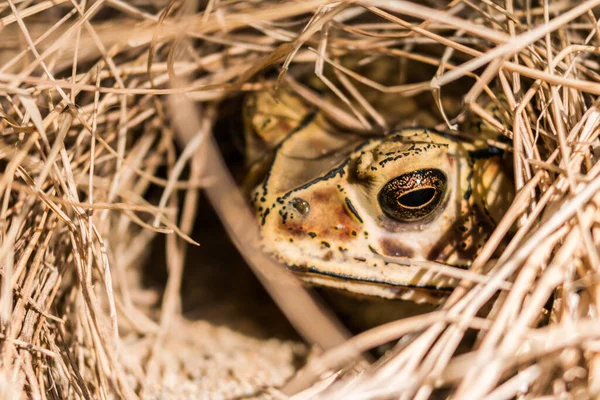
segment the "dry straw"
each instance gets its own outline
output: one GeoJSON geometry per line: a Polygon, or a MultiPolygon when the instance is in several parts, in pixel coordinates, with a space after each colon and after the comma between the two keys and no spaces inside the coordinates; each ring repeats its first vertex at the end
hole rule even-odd
{"type": "MultiPolygon", "coordinates": [[[[199,190],[205,187],[217,208],[242,252],[298,332],[322,350],[282,387],[254,388],[275,398],[404,398],[505,399],[568,395],[581,399],[600,395],[600,288],[598,277],[600,163],[598,157],[600,74],[600,0],[368,1],[266,1],[56,0],[52,1],[0,0],[0,333],[2,398],[148,398],[161,367],[159,356],[179,311],[179,297],[186,245],[196,243],[191,235],[199,190]],[[258,237],[243,230],[251,217],[241,197],[236,196],[210,135],[222,101],[247,91],[273,88],[288,84],[342,127],[364,132],[383,132],[389,127],[385,115],[363,95],[363,87],[407,98],[430,93],[447,121],[437,127],[448,131],[470,115],[476,115],[510,139],[518,196],[469,272],[458,275],[462,283],[438,311],[393,322],[346,340],[347,334],[323,308],[276,264],[255,251],[258,237]],[[166,234],[169,275],[158,318],[132,300],[140,278],[139,262],[158,234],[166,234]],[[394,58],[403,66],[426,66],[435,72],[422,81],[405,81],[393,86],[362,75],[346,63],[347,57],[368,64],[382,57],[394,58]],[[148,344],[143,358],[125,357],[124,337],[133,335],[148,344]],[[401,338],[391,353],[371,365],[362,352],[401,338]],[[468,328],[479,332],[473,348],[459,355],[455,352],[468,328]],[[311,73],[320,79],[328,96],[320,96],[305,84],[311,73]],[[464,102],[458,115],[442,105],[454,95],[464,102]],[[512,239],[497,261],[489,262],[504,237],[512,239]],[[149,188],[160,188],[160,198],[149,202],[149,188]],[[490,101],[500,107],[500,113],[488,113],[490,101]],[[460,81],[460,94],[445,89],[460,81]]],[[[418,267],[445,271],[440,265],[419,262],[418,267]]]]}

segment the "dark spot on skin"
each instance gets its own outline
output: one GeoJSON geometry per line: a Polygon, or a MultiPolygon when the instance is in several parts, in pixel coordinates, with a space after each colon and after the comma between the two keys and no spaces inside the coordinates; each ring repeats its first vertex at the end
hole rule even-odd
{"type": "Polygon", "coordinates": [[[301,225],[292,225],[291,227],[288,223],[288,230],[290,233],[292,235],[296,237],[303,237],[305,234],[301,225]]]}
{"type": "Polygon", "coordinates": [[[383,239],[380,244],[381,244],[381,248],[385,256],[402,257],[409,258],[413,256],[413,252],[412,249],[406,247],[397,241],[388,239],[383,239]]]}
{"type": "Polygon", "coordinates": [[[339,248],[338,246],[338,250],[343,253],[347,252],[348,250],[340,246],[339,248]]]}
{"type": "Polygon", "coordinates": [[[332,246],[327,242],[325,241],[322,241],[321,244],[326,247],[329,248],[332,246]]]}
{"type": "Polygon", "coordinates": [[[355,257],[354,260],[361,262],[365,262],[366,260],[365,258],[359,257],[355,257]]]}
{"type": "Polygon", "coordinates": [[[267,117],[263,123],[262,125],[262,129],[263,129],[271,123],[272,119],[272,118],[267,117]]]}
{"type": "Polygon", "coordinates": [[[266,217],[269,215],[270,211],[271,210],[267,208],[263,214],[261,224],[262,225],[264,226],[266,221],[266,217]]]}
{"type": "Polygon", "coordinates": [[[368,247],[371,252],[377,255],[379,255],[379,254],[370,244],[368,247]]]}
{"type": "Polygon", "coordinates": [[[293,243],[294,241],[291,237],[289,240],[290,243],[293,243]]]}
{"type": "Polygon", "coordinates": [[[346,197],[345,200],[346,205],[351,213],[355,216],[360,223],[363,223],[363,221],[356,209],[348,197],[346,197]]]}
{"type": "Polygon", "coordinates": [[[328,251],[323,257],[324,262],[325,261],[329,261],[333,258],[333,254],[332,251],[328,251]]]}
{"type": "Polygon", "coordinates": [[[357,236],[357,232],[353,230],[352,233],[351,231],[352,236],[357,236]]]}
{"type": "Polygon", "coordinates": [[[308,234],[311,238],[315,238],[317,235],[316,233],[312,232],[308,232],[308,234]]]}

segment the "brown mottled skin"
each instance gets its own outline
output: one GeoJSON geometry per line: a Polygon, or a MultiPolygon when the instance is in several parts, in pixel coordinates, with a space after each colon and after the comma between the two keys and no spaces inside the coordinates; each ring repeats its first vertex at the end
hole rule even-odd
{"type": "Polygon", "coordinates": [[[512,200],[512,181],[504,170],[503,153],[483,143],[468,141],[423,128],[405,128],[389,132],[386,136],[373,139],[343,131],[327,122],[322,115],[306,105],[289,91],[281,89],[276,100],[271,93],[259,92],[248,96],[245,117],[249,159],[254,170],[266,171],[266,175],[250,196],[260,225],[264,248],[310,283],[379,297],[408,299],[419,302],[433,302],[457,284],[456,279],[410,265],[411,260],[432,261],[458,268],[468,268],[512,200]]]}

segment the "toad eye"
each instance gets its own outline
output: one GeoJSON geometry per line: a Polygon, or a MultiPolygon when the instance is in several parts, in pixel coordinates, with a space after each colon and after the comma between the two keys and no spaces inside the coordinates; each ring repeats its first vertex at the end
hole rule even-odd
{"type": "Polygon", "coordinates": [[[447,179],[445,174],[438,169],[421,169],[404,174],[392,179],[385,184],[378,194],[378,202],[386,216],[400,222],[412,222],[420,220],[432,214],[441,205],[446,189],[447,179]]]}

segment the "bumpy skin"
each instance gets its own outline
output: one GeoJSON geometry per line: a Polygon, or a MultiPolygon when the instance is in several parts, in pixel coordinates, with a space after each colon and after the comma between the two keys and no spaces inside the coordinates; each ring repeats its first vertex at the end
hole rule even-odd
{"type": "Polygon", "coordinates": [[[246,115],[247,135],[252,135],[264,148],[272,147],[274,152],[264,180],[253,192],[251,200],[256,210],[265,249],[310,283],[342,289],[357,293],[422,302],[435,302],[450,291],[457,283],[455,279],[411,265],[412,260],[434,261],[458,268],[468,268],[512,199],[512,182],[504,171],[501,151],[483,144],[466,141],[424,128],[403,128],[378,139],[369,139],[331,127],[318,112],[309,109],[286,91],[277,103],[268,93],[255,93],[249,100],[254,109],[246,115]],[[425,188],[429,202],[422,208],[400,207],[399,212],[390,212],[389,204],[408,201],[404,194],[425,188]],[[274,114],[268,104],[277,104],[274,114]],[[264,127],[268,127],[268,135],[264,135],[264,127]]]}

